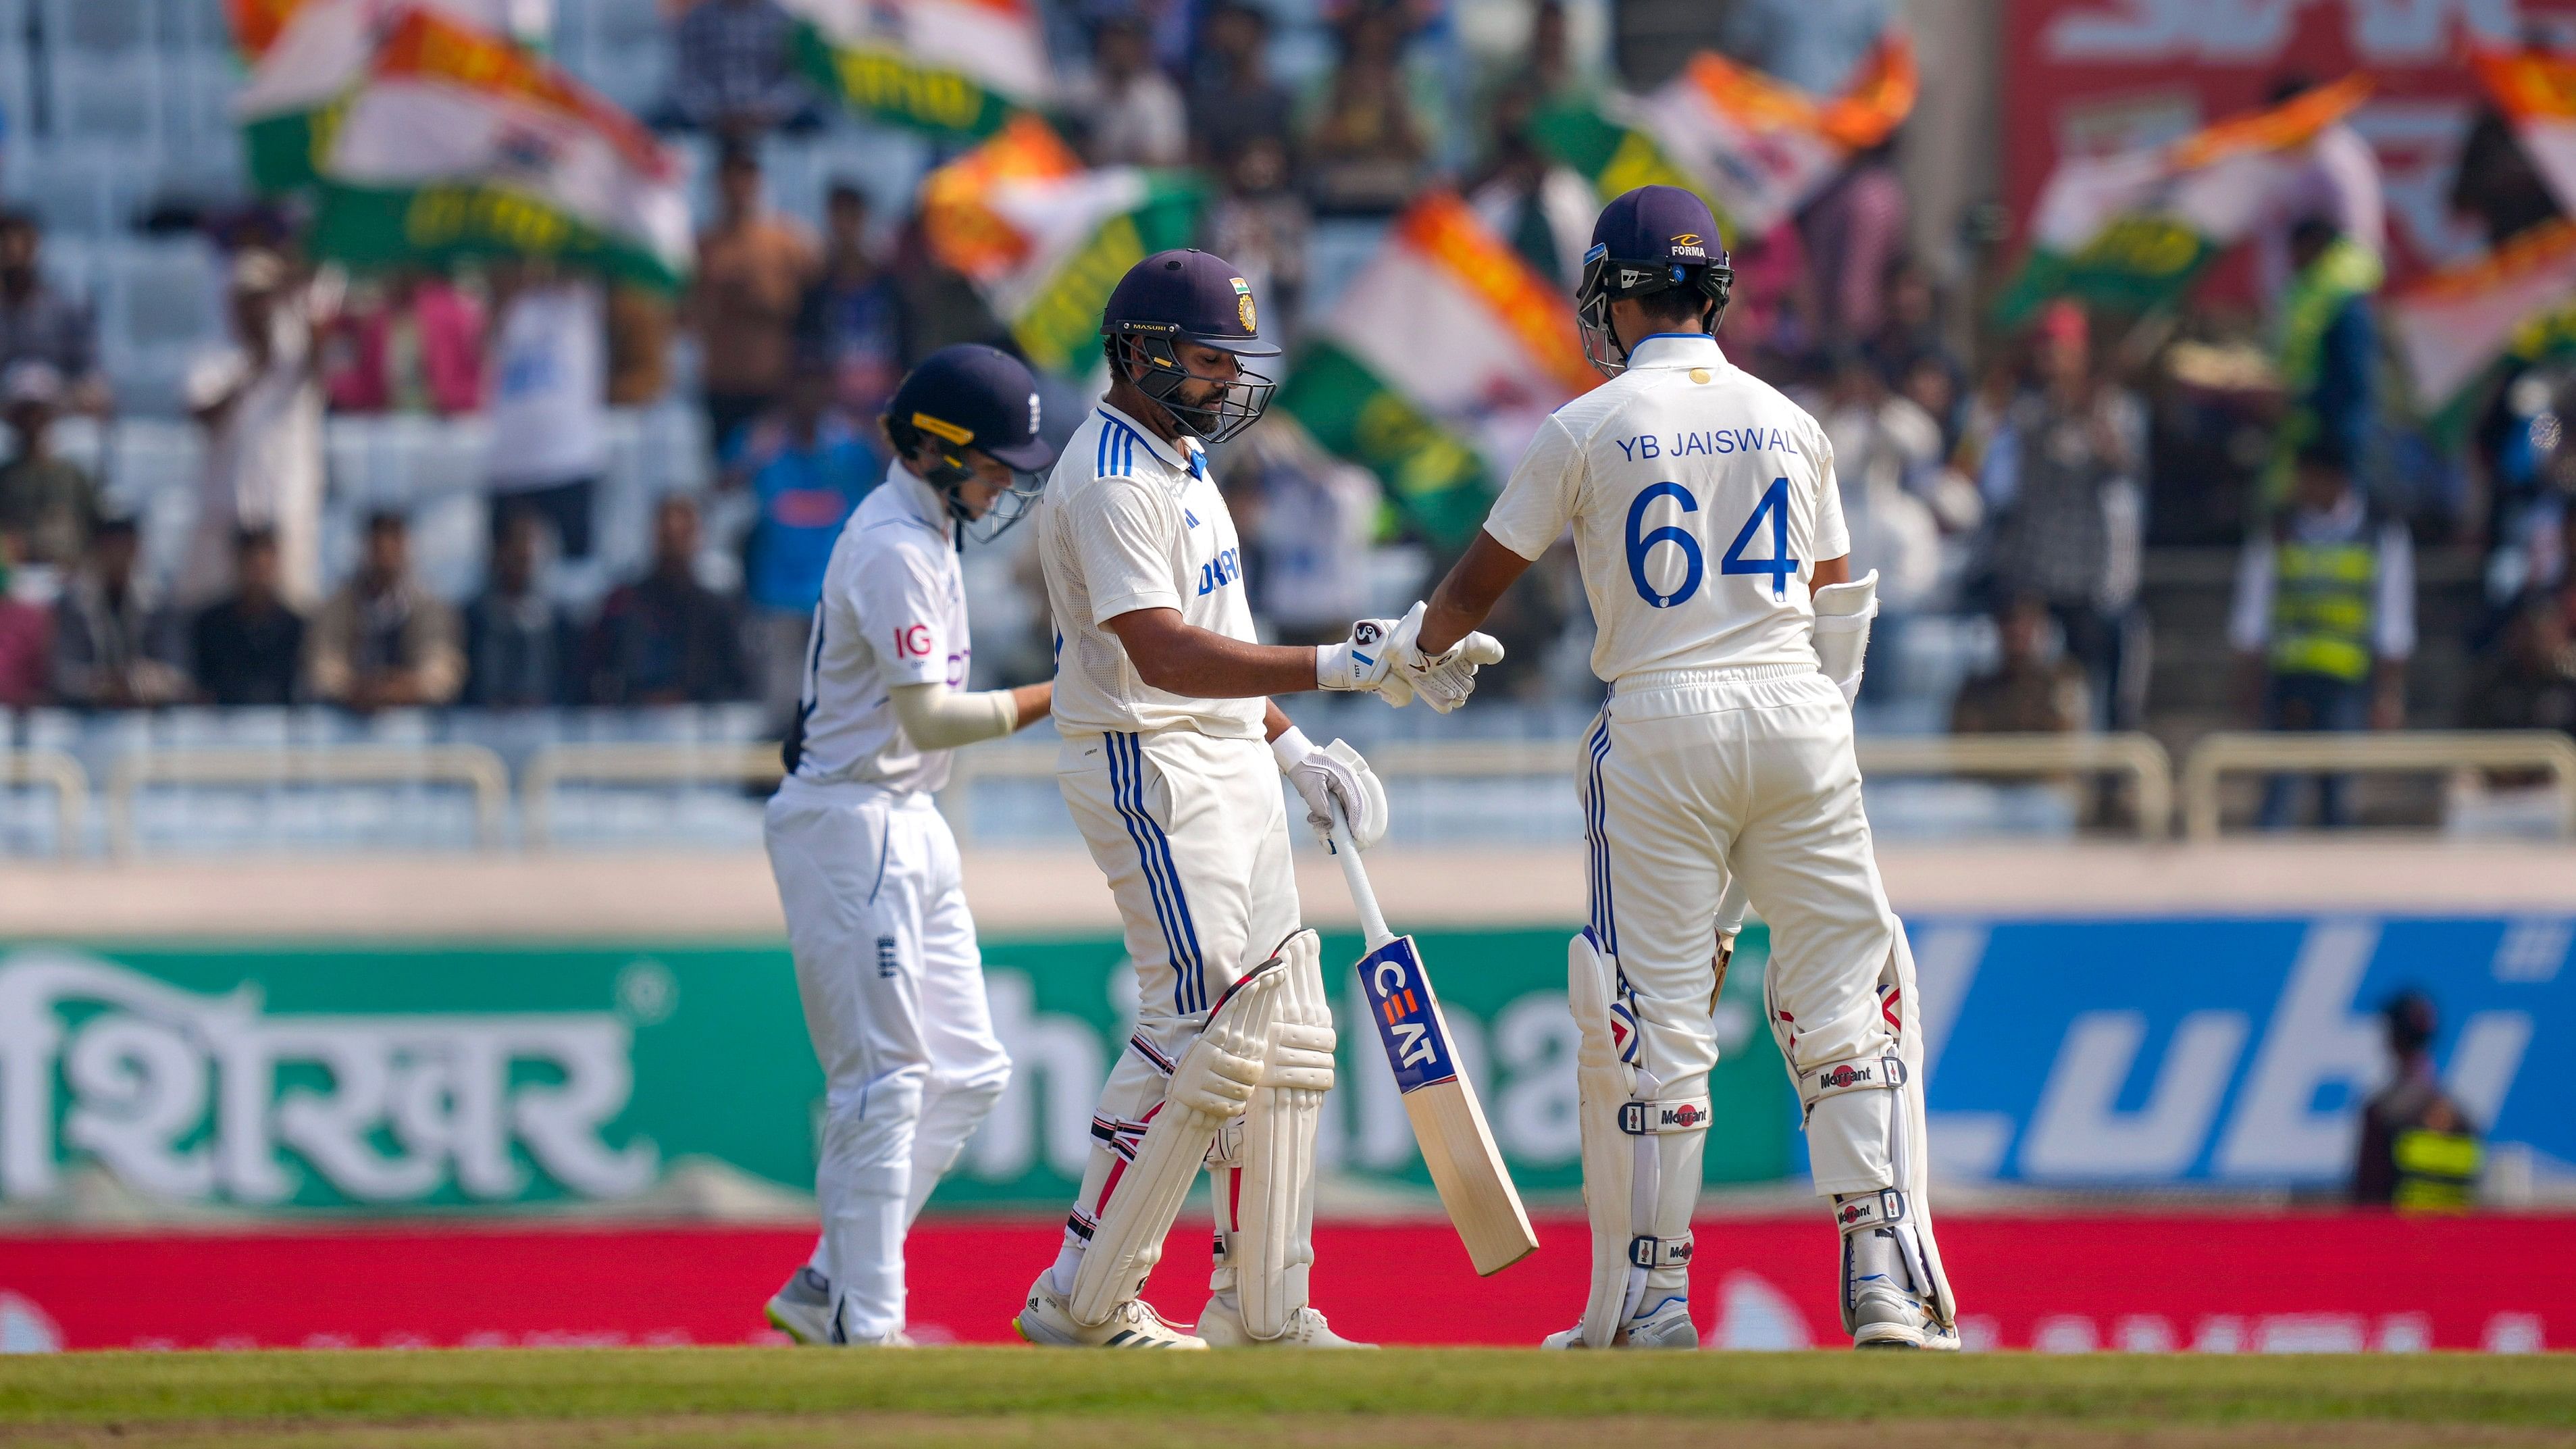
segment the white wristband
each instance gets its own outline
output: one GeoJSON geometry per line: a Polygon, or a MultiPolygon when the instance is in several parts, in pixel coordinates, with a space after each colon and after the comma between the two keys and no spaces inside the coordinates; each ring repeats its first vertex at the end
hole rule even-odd
{"type": "Polygon", "coordinates": [[[1270,742],[1279,771],[1285,776],[1315,750],[1312,744],[1299,728],[1293,724],[1270,742]]]}

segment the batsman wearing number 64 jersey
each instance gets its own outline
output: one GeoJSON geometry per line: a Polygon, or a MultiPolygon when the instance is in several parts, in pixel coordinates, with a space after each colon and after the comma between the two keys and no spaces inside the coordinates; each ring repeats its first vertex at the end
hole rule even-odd
{"type": "Polygon", "coordinates": [[[1840,1236],[1844,1325],[1861,1348],[1957,1348],[1956,1313],[1929,1219],[1917,996],[1911,954],[1876,869],[1849,714],[1875,606],[1875,575],[1848,582],[1849,545],[1829,443],[1811,416],[1726,360],[1715,336],[1733,278],[1709,209],[1689,192],[1658,185],[1617,197],[1598,218],[1576,302],[1587,355],[1612,380],[1559,409],[1541,428],[1475,541],[1434,594],[1413,645],[1432,653],[1466,636],[1514,579],[1570,528],[1599,636],[1590,663],[1611,690],[1581,755],[1591,922],[1570,944],[1569,997],[1577,1021],[1581,1154],[1594,1267],[1581,1323],[1549,1339],[1549,1347],[1696,1347],[1686,1283],[1714,1063],[1712,1008],[1746,898],[1773,928],[1765,1012],[1802,1101],[1816,1191],[1830,1199],[1840,1236]]]}

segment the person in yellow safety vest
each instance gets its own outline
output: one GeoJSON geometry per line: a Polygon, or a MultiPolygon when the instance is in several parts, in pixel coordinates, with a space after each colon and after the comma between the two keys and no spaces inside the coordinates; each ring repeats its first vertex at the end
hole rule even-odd
{"type": "MultiPolygon", "coordinates": [[[[2269,730],[2350,731],[2397,728],[2402,722],[2405,667],[2415,643],[2412,546],[2403,523],[2378,516],[2353,484],[2349,452],[2332,440],[2318,439],[2301,449],[2290,504],[2247,541],[2240,563],[2229,638],[2240,657],[2247,713],[2269,730]]],[[[2267,784],[2259,822],[2269,830],[2291,825],[2298,777],[2275,775],[2267,784]]],[[[2320,781],[2319,825],[2337,829],[2352,824],[2346,776],[2326,775],[2320,781]]]]}
{"type": "Polygon", "coordinates": [[[2474,1208],[2482,1160],[2480,1137],[2461,1106],[2446,1092],[2434,1070],[2430,1048],[2438,1027],[2434,1007],[2423,993],[2408,991],[2391,1000],[2385,1009],[2389,1048],[2395,1060],[2392,1080],[2369,1098],[2363,1108],[2352,1190],[2356,1204],[2390,1206],[2409,1213],[2459,1213],[2474,1208]]]}

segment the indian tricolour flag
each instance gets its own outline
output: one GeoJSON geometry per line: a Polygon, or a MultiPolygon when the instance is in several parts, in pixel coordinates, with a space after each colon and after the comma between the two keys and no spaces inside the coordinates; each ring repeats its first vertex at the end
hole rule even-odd
{"type": "Polygon", "coordinates": [[[1109,294],[1132,264],[1155,252],[1189,245],[1197,227],[1202,192],[1191,174],[1124,167],[1089,169],[1033,114],[1012,117],[992,138],[925,178],[920,199],[927,238],[941,262],[971,279],[1033,364],[1066,377],[1083,378],[1102,366],[1100,323],[1109,294]]]}
{"type": "Polygon", "coordinates": [[[984,137],[998,130],[1015,114],[1045,102],[1051,74],[1033,0],[781,0],[799,22],[799,56],[805,70],[824,90],[872,118],[938,134],[984,137]]]}
{"type": "Polygon", "coordinates": [[[1566,100],[1539,113],[1532,133],[1556,158],[1589,179],[1604,201],[1648,183],[1685,186],[1708,201],[1729,241],[1766,232],[1810,201],[1855,152],[1880,144],[1910,112],[1919,87],[1915,59],[1907,37],[1891,29],[1864,61],[1841,96],[1822,99],[1706,51],[1693,56],[1680,75],[1648,95],[1566,100]]]}
{"type": "Polygon", "coordinates": [[[254,184],[269,191],[293,190],[318,180],[318,148],[325,142],[337,108],[365,78],[377,46],[411,9],[428,9],[469,28],[502,33],[512,13],[512,0],[224,0],[235,44],[250,74],[234,105],[243,126],[254,184]]]}
{"type": "Polygon", "coordinates": [[[438,262],[462,256],[554,256],[648,284],[675,285],[690,269],[693,251],[690,217],[677,163],[638,122],[543,59],[496,35],[457,23],[432,9],[406,9],[374,50],[365,79],[341,107],[319,155],[323,197],[313,242],[318,254],[359,267],[438,262]]]}
{"type": "Polygon", "coordinates": [[[2031,218],[2031,255],[1996,307],[2005,322],[2017,321],[2051,296],[2069,294],[2132,310],[2144,310],[2178,297],[2210,259],[2248,234],[2274,195],[2301,162],[2296,153],[2325,128],[2354,111],[2370,94],[2369,78],[2358,74],[2264,110],[2228,118],[2166,145],[2061,160],[2046,182],[2031,218]]]}
{"type": "Polygon", "coordinates": [[[1370,467],[1424,534],[1451,546],[1470,538],[1483,520],[1493,489],[1549,412],[1599,381],[1584,357],[1570,307],[1552,282],[1535,272],[1455,195],[1435,192],[1416,202],[1395,224],[1381,248],[1342,292],[1312,341],[1300,352],[1277,404],[1329,450],[1370,467]]]}
{"type": "Polygon", "coordinates": [[[2512,52],[2472,49],[2471,65],[2509,122],[2519,143],[2563,209],[2576,214],[2576,58],[2535,50],[2512,52]]]}
{"type": "Polygon", "coordinates": [[[2446,429],[2464,421],[2465,409],[2500,362],[2531,362],[2576,351],[2576,222],[2560,218],[2521,233],[2494,252],[2423,278],[2388,303],[2393,332],[2419,396],[2446,429]]]}

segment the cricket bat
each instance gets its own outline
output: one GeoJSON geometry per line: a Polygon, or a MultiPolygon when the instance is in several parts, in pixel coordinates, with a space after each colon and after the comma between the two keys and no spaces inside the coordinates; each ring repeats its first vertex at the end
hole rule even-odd
{"type": "Polygon", "coordinates": [[[1326,843],[1340,863],[1366,939],[1366,952],[1357,964],[1360,982],[1416,1138],[1441,1202],[1480,1276],[1491,1276],[1534,1252],[1538,1245],[1525,1210],[1489,1128],[1474,1089],[1458,1063],[1429,977],[1413,938],[1392,935],[1355,848],[1348,843],[1347,822],[1337,822],[1326,843]]]}

